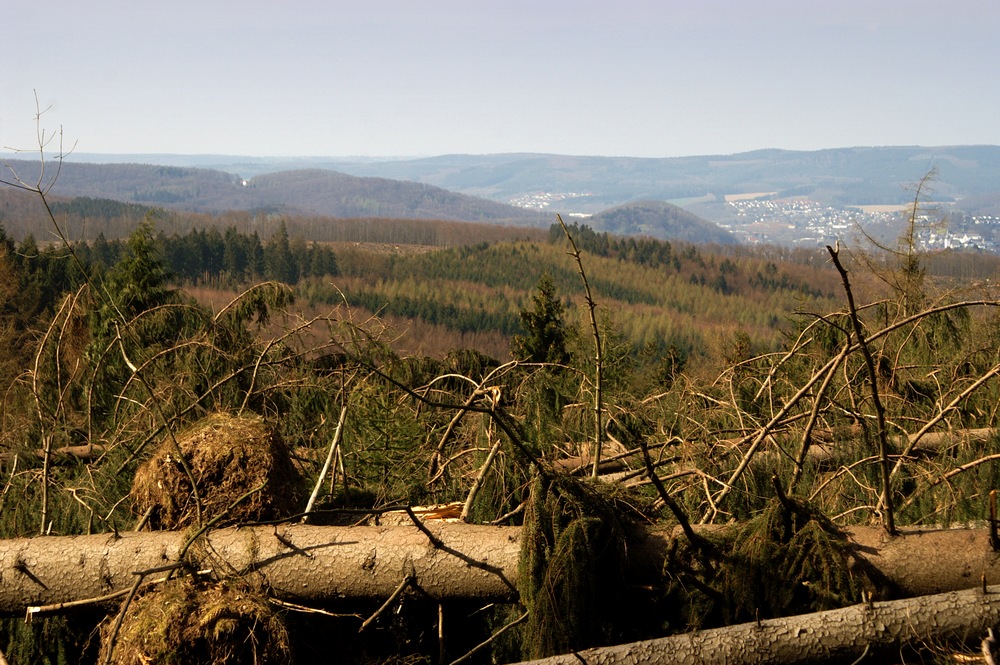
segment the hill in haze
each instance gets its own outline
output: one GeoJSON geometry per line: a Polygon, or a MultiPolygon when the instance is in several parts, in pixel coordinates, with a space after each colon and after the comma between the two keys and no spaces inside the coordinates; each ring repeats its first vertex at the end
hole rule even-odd
{"type": "Polygon", "coordinates": [[[618,235],[640,235],[696,243],[708,243],[729,244],[736,243],[737,239],[729,232],[675,205],[660,201],[637,201],[612,208],[592,216],[585,223],[595,230],[618,235]]]}
{"type": "MultiPolygon", "coordinates": [[[[64,163],[50,194],[57,197],[108,200],[194,212],[248,211],[341,218],[420,219],[473,222],[547,228],[554,220],[554,212],[518,207],[464,194],[458,194],[427,184],[374,177],[360,177],[317,168],[262,174],[249,179],[221,171],[190,167],[131,164],[64,163]]],[[[732,236],[714,224],[664,202],[647,201],[610,210],[594,219],[596,229],[622,235],[645,235],[662,239],[686,240],[693,243],[732,242],[732,236]]],[[[27,181],[35,180],[38,163],[8,162],[27,181]]]]}
{"type": "Polygon", "coordinates": [[[128,160],[170,165],[211,167],[247,178],[265,173],[299,169],[324,169],[352,175],[410,181],[504,203],[533,199],[553,212],[595,214],[624,203],[642,200],[670,201],[716,223],[733,223],[724,197],[765,192],[780,198],[798,197],[835,207],[881,204],[907,204],[912,198],[912,186],[932,169],[937,169],[932,191],[936,201],[953,202],[968,214],[1000,214],[1000,146],[903,146],[838,148],[812,151],[762,150],[737,154],[662,158],[639,158],[518,153],[485,155],[446,155],[414,159],[309,157],[281,158],[204,155],[74,155],[72,159],[99,162],[128,160]]]}
{"type": "MultiPolygon", "coordinates": [[[[310,214],[333,217],[371,217],[454,220],[538,226],[547,226],[552,220],[549,214],[452,192],[426,184],[371,177],[358,177],[321,169],[307,169],[262,175],[249,179],[221,171],[200,168],[141,164],[91,164],[67,162],[63,164],[51,192],[54,196],[99,198],[197,212],[220,212],[228,210],[263,210],[293,214],[310,214]]],[[[37,178],[38,162],[6,161],[25,181],[32,182],[37,178]]],[[[47,173],[55,172],[50,163],[47,173]]]]}

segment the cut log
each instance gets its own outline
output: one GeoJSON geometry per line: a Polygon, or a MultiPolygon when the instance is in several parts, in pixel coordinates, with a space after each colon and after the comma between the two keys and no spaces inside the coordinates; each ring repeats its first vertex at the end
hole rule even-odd
{"type": "Polygon", "coordinates": [[[977,641],[987,634],[987,629],[1000,623],[1000,585],[986,590],[974,589],[889,602],[876,602],[835,610],[739,625],[608,647],[595,648],[528,662],[534,665],[631,665],[667,663],[679,665],[731,665],[839,663],[853,662],[866,654],[873,656],[911,646],[936,643],[977,641]]]}
{"type": "MultiPolygon", "coordinates": [[[[212,571],[217,578],[253,574],[279,599],[299,603],[319,603],[339,598],[384,599],[410,574],[425,592],[436,598],[471,598],[503,602],[517,599],[515,587],[520,546],[520,528],[482,526],[430,521],[424,525],[440,546],[415,526],[338,527],[303,525],[261,526],[213,530],[188,552],[187,561],[192,568],[212,571]]],[[[129,532],[118,535],[56,536],[0,540],[0,613],[22,613],[25,607],[68,602],[101,596],[131,587],[137,573],[175,562],[189,535],[181,532],[129,532]]],[[[855,526],[846,531],[855,545],[855,557],[876,569],[899,598],[981,586],[983,577],[989,583],[1000,583],[1000,558],[990,547],[987,529],[909,530],[890,540],[880,528],[855,526]]],[[[675,535],[671,530],[653,528],[640,532],[629,552],[629,578],[639,583],[657,583],[675,535]]],[[[701,527],[717,531],[726,527],[701,527]]]]}

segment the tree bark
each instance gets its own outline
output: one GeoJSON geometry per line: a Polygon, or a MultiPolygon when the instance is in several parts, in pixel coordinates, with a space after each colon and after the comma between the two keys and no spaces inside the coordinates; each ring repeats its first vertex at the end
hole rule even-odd
{"type": "Polygon", "coordinates": [[[889,537],[882,528],[862,527],[850,527],[845,530],[855,547],[855,555],[882,573],[895,589],[898,597],[912,597],[965,589],[986,584],[1000,584],[1000,555],[991,548],[989,529],[900,529],[898,537],[889,537]]]}
{"type": "MultiPolygon", "coordinates": [[[[186,561],[193,569],[212,570],[216,577],[255,575],[278,599],[303,603],[319,603],[339,598],[385,599],[407,575],[414,575],[418,586],[435,598],[474,598],[501,602],[517,600],[516,582],[521,530],[517,527],[493,527],[429,521],[424,526],[440,544],[439,548],[415,526],[330,527],[299,524],[220,529],[209,532],[188,553],[186,561]]],[[[0,613],[23,613],[26,607],[94,598],[132,587],[136,573],[175,563],[189,535],[181,532],[129,532],[118,535],[56,536],[0,540],[0,613]]],[[[893,539],[875,527],[853,527],[847,530],[859,561],[875,568],[886,580],[894,597],[910,597],[981,586],[985,576],[987,583],[1000,583],[1000,556],[991,550],[987,529],[908,530],[893,539]]],[[[655,584],[676,534],[669,529],[644,530],[630,547],[630,579],[655,584]]],[[[726,527],[695,527],[717,531],[726,527]]]]}
{"type": "Polygon", "coordinates": [[[993,586],[985,595],[980,588],[896,601],[857,605],[842,609],[739,625],[608,647],[595,648],[529,662],[533,665],[632,665],[667,663],[682,665],[739,665],[850,662],[866,654],[873,655],[906,647],[933,643],[977,640],[985,636],[988,628],[1000,623],[1000,586],[993,586]]]}
{"type": "MultiPolygon", "coordinates": [[[[436,547],[427,535],[413,526],[361,527],[327,527],[302,524],[219,529],[210,532],[189,550],[186,561],[195,570],[210,570],[218,577],[248,576],[258,578],[278,599],[301,603],[317,603],[341,598],[380,599],[387,598],[406,576],[414,575],[416,584],[431,596],[516,600],[515,582],[520,546],[520,529],[430,522],[425,526],[442,546],[436,547]]],[[[23,613],[27,607],[94,598],[132,587],[136,574],[176,562],[190,534],[179,532],[129,532],[83,536],[51,536],[0,541],[0,613],[23,613]]]]}

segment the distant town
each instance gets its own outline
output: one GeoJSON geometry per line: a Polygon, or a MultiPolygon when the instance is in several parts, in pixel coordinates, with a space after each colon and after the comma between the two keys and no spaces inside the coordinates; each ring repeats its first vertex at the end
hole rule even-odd
{"type": "MultiPolygon", "coordinates": [[[[735,214],[736,222],[719,224],[746,242],[804,246],[821,246],[835,241],[857,238],[861,229],[876,237],[899,235],[910,213],[907,206],[856,206],[834,207],[807,200],[738,199],[726,202],[735,214]]],[[[916,239],[919,249],[929,251],[947,249],[976,249],[993,252],[1000,251],[1000,216],[967,216],[950,204],[930,203],[916,212],[916,239]]]]}
{"type": "MultiPolygon", "coordinates": [[[[875,237],[884,238],[902,229],[910,210],[905,206],[864,205],[835,207],[804,199],[771,199],[768,194],[726,196],[726,221],[717,221],[719,226],[731,232],[742,242],[750,244],[771,244],[809,247],[856,239],[861,229],[875,237]]],[[[967,215],[949,203],[929,203],[918,211],[916,219],[918,248],[925,251],[949,249],[974,249],[1000,253],[1000,215],[967,215]]],[[[518,207],[543,210],[559,202],[590,195],[586,193],[562,192],[539,192],[511,198],[507,202],[518,207]]]]}

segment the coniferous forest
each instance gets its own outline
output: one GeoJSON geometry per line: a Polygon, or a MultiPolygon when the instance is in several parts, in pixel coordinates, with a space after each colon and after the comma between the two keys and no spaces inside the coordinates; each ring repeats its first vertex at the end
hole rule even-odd
{"type": "Polygon", "coordinates": [[[100,200],[48,200],[45,191],[14,179],[0,223],[0,650],[10,663],[503,663],[567,655],[616,659],[613,653],[583,651],[633,642],[639,656],[676,662],[853,662],[864,656],[940,663],[976,650],[987,625],[998,622],[995,490],[999,481],[1000,303],[992,281],[997,263],[988,256],[922,255],[908,239],[921,199],[902,224],[899,244],[805,250],[700,246],[597,232],[559,219],[547,231],[437,221],[323,219],[262,213],[190,214],[100,200]],[[776,638],[743,661],[729,649],[791,617],[824,642],[776,638]],[[861,608],[882,630],[838,636],[827,612],[861,608]],[[960,625],[895,604],[922,596],[923,608],[972,590],[980,601],[947,605],[960,625]],[[701,652],[664,640],[703,636],[701,652]],[[905,612],[907,629],[898,628],[894,612],[905,612]]]}

